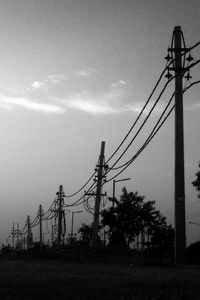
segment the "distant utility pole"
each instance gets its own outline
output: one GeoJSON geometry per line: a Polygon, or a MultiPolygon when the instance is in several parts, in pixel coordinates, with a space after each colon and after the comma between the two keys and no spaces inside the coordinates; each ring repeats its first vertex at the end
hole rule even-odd
{"type": "Polygon", "coordinates": [[[97,167],[98,172],[97,177],[97,183],[96,196],[95,205],[94,218],[93,225],[92,242],[92,246],[96,246],[98,242],[99,221],[100,205],[102,194],[102,181],[104,177],[104,167],[105,159],[104,155],[105,147],[105,142],[103,141],[102,140],[99,160],[97,167]]]}
{"type": "Polygon", "coordinates": [[[60,247],[61,246],[63,241],[62,236],[63,236],[62,225],[62,220],[64,217],[63,204],[64,206],[64,194],[63,187],[61,184],[59,187],[59,191],[57,192],[58,198],[58,212],[57,210],[58,216],[58,234],[57,239],[58,247],[60,247]]]}
{"type": "Polygon", "coordinates": [[[42,250],[43,241],[42,226],[42,220],[44,213],[42,207],[42,205],[39,205],[38,215],[39,217],[39,225],[40,239],[40,247],[42,250]]]}
{"type": "Polygon", "coordinates": [[[30,250],[31,246],[32,239],[31,226],[30,217],[28,214],[27,219],[27,250],[30,250]]]}
{"type": "Polygon", "coordinates": [[[13,226],[11,234],[12,236],[12,247],[14,250],[15,244],[15,223],[13,223],[13,226]]]}
{"type": "Polygon", "coordinates": [[[71,229],[71,237],[73,240],[73,234],[74,220],[74,215],[80,213],[82,213],[82,211],[74,211],[73,213],[72,211],[72,216],[71,229]]]}
{"type": "Polygon", "coordinates": [[[177,264],[181,264],[185,263],[186,255],[186,241],[185,218],[185,185],[184,162],[184,135],[183,112],[183,86],[182,79],[185,72],[183,62],[184,53],[187,49],[182,46],[183,34],[180,26],[175,26],[173,34],[172,43],[172,48],[167,49],[170,51],[174,61],[173,67],[168,69],[175,72],[175,260],[177,264]]]}

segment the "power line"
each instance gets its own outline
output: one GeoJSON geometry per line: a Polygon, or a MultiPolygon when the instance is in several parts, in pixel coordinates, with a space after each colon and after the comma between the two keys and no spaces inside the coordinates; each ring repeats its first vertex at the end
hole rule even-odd
{"type": "Polygon", "coordinates": [[[84,189],[87,184],[91,181],[94,176],[96,172],[97,171],[95,171],[82,187],[79,189],[74,193],[70,195],[64,196],[67,198],[72,197],[76,195],[84,189]]]}
{"type": "MultiPolygon", "coordinates": [[[[160,122],[170,105],[174,97],[174,93],[173,93],[170,99],[162,113],[157,122],[153,128],[150,134],[143,145],[138,151],[137,154],[141,149],[144,150],[144,149],[148,144],[151,140],[155,134],[156,134],[160,127],[158,129],[158,126],[160,122]]],[[[113,170],[117,170],[125,166],[131,161],[133,160],[133,156],[130,160],[122,165],[115,168],[113,168],[113,170]]],[[[134,156],[135,158],[135,155],[134,156]]]]}
{"type": "MultiPolygon", "coordinates": [[[[171,81],[175,78],[173,76],[171,79],[167,81],[167,82],[163,88],[160,94],[159,95],[159,96],[152,107],[145,119],[136,133],[126,148],[115,162],[109,169],[107,172],[108,173],[113,169],[114,171],[114,167],[124,155],[129,148],[140,132],[146,123],[158,102],[159,101],[167,86],[170,82],[171,81]]],[[[116,169],[118,169],[117,167],[116,169]]]]}
{"type": "MultiPolygon", "coordinates": [[[[158,121],[155,127],[154,128],[149,136],[143,145],[137,152],[125,165],[123,169],[114,176],[108,180],[106,181],[109,182],[115,178],[119,175],[133,163],[133,162],[146,147],[165,122],[170,115],[173,110],[175,107],[175,105],[173,105],[173,106],[163,120],[157,128],[156,127],[158,125],[158,121]]],[[[200,80],[197,81],[192,83],[182,92],[184,93],[194,85],[200,83],[200,80]]],[[[169,105],[174,96],[174,93],[173,93],[165,109],[166,111],[166,109],[169,105]]],[[[159,120],[160,121],[161,117],[159,120]]]]}
{"type": "MultiPolygon", "coordinates": [[[[142,109],[139,114],[134,123],[131,127],[128,132],[125,136],[122,141],[119,145],[106,162],[106,164],[109,162],[121,147],[131,132],[133,128],[134,128],[140,118],[142,114],[146,108],[149,102],[158,86],[163,76],[168,68],[173,64],[174,64],[175,59],[173,58],[170,62],[166,64],[166,66],[162,72],[152,91],[150,95],[142,109]]],[[[183,55],[185,58],[186,53],[190,52],[192,50],[198,46],[200,45],[200,42],[198,42],[191,47],[187,49],[186,50],[185,52],[180,54],[181,58],[183,55]]]]}
{"type": "Polygon", "coordinates": [[[133,129],[139,120],[142,114],[146,108],[152,97],[160,82],[163,76],[166,71],[167,67],[166,67],[161,74],[152,91],[144,106],[143,107],[135,121],[131,127],[128,132],[125,136],[122,141],[113,153],[106,162],[106,164],[110,161],[117,152],[121,147],[133,129]]]}

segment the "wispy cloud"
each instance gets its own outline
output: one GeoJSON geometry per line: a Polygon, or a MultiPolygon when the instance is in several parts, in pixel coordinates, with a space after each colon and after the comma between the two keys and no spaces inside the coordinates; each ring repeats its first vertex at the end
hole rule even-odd
{"type": "Polygon", "coordinates": [[[112,86],[115,87],[122,86],[126,86],[127,84],[127,82],[123,80],[118,80],[120,81],[114,82],[113,81],[112,86]]]}
{"type": "Polygon", "coordinates": [[[73,73],[75,73],[75,76],[80,77],[90,77],[95,71],[95,69],[91,68],[87,68],[83,69],[77,70],[73,73]]]}
{"type": "Polygon", "coordinates": [[[66,76],[62,74],[55,74],[51,75],[48,75],[47,80],[46,78],[45,82],[54,83],[54,84],[59,83],[67,79],[67,76],[66,76]]]}
{"type": "Polygon", "coordinates": [[[95,99],[84,93],[82,94],[77,94],[75,93],[71,95],[66,99],[63,102],[63,103],[67,108],[71,108],[83,111],[87,113],[96,115],[99,114],[106,114],[117,113],[117,111],[107,103],[104,101],[98,101],[95,99]]]}
{"type": "MultiPolygon", "coordinates": [[[[106,91],[102,92],[100,91],[96,92],[89,89],[78,92],[74,91],[66,90],[66,95],[60,96],[58,88],[54,89],[52,95],[52,90],[45,88],[50,84],[56,84],[66,79],[66,76],[62,75],[50,75],[43,81],[33,81],[30,88],[20,86],[20,88],[8,91],[5,93],[0,93],[0,108],[8,109],[12,109],[15,107],[22,107],[30,110],[44,112],[42,113],[62,114],[71,109],[80,111],[94,115],[113,115],[131,112],[136,114],[141,111],[143,104],[140,100],[142,95],[128,82],[122,79],[119,80],[110,84],[106,91]]],[[[148,109],[146,109],[144,113],[148,113],[148,109]]]]}
{"type": "Polygon", "coordinates": [[[140,112],[142,107],[142,103],[138,101],[137,102],[131,101],[130,103],[130,97],[128,100],[127,94],[127,90],[124,88],[126,84],[124,81],[122,81],[115,84],[115,85],[111,84],[108,92],[99,94],[91,94],[87,91],[83,91],[82,93],[72,93],[67,97],[63,100],[59,101],[67,108],[74,109],[86,112],[86,113],[96,115],[116,114],[120,114],[129,112],[136,113],[140,112]]]}
{"type": "Polygon", "coordinates": [[[61,114],[65,112],[65,109],[62,107],[56,105],[45,103],[35,102],[25,98],[21,97],[11,97],[4,95],[1,94],[0,97],[0,107],[7,109],[12,109],[16,106],[25,108],[30,110],[39,111],[46,113],[52,113],[61,114]]]}
{"type": "Polygon", "coordinates": [[[65,75],[61,74],[54,74],[52,75],[48,75],[47,78],[46,78],[42,81],[40,81],[36,80],[32,82],[30,86],[32,87],[30,88],[39,89],[43,89],[48,87],[50,83],[51,84],[57,84],[67,79],[67,78],[65,75]]]}

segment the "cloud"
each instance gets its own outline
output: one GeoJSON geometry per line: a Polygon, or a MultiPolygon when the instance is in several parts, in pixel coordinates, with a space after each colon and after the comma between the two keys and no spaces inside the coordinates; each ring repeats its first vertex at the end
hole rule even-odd
{"type": "Polygon", "coordinates": [[[54,84],[59,83],[62,81],[66,80],[67,78],[68,77],[62,74],[55,74],[53,75],[48,75],[47,80],[46,78],[45,82],[54,83],[54,84]]]}
{"type": "MultiPolygon", "coordinates": [[[[55,75],[50,75],[43,81],[33,81],[30,89],[30,83],[28,88],[23,88],[8,91],[5,93],[0,93],[0,108],[8,109],[12,109],[15,107],[22,107],[29,110],[38,111],[45,113],[63,114],[68,110],[78,110],[93,115],[113,115],[127,113],[134,113],[138,114],[141,110],[144,104],[141,100],[141,93],[133,86],[128,82],[122,79],[119,80],[110,84],[106,91],[102,92],[91,92],[91,90],[84,90],[81,92],[66,92],[66,96],[60,97],[58,88],[53,91],[47,88],[48,84],[56,84],[66,79],[66,76],[61,74],[59,75],[53,74],[55,75]],[[52,97],[52,93],[56,95],[52,97]]],[[[147,108],[144,113],[147,114],[150,108],[147,108]]]]}
{"type": "Polygon", "coordinates": [[[126,86],[127,84],[128,83],[123,80],[120,80],[114,83],[112,83],[113,88],[114,87],[116,87],[121,86],[119,87],[123,86],[126,86]]]}
{"type": "Polygon", "coordinates": [[[31,85],[31,87],[36,88],[34,89],[39,89],[44,87],[44,82],[34,81],[31,85]]]}
{"type": "Polygon", "coordinates": [[[106,103],[96,101],[93,99],[91,97],[79,94],[73,94],[75,95],[71,95],[70,98],[64,101],[66,107],[75,109],[83,111],[88,113],[91,114],[97,115],[98,114],[106,114],[117,113],[117,111],[106,103]]]}
{"type": "MultiPolygon", "coordinates": [[[[142,108],[143,104],[140,102],[133,102],[125,101],[127,96],[120,91],[113,90],[113,86],[112,86],[110,92],[98,95],[91,95],[89,92],[85,91],[81,93],[72,93],[64,99],[57,100],[65,107],[69,109],[74,109],[86,112],[86,113],[96,115],[119,114],[130,112],[135,113],[139,113],[142,108]]],[[[147,109],[144,113],[148,113],[147,109]]]]}
{"type": "Polygon", "coordinates": [[[92,75],[95,71],[95,69],[91,68],[88,68],[84,69],[77,70],[73,73],[75,73],[75,76],[80,77],[88,77],[92,75]]]}
{"type": "Polygon", "coordinates": [[[32,87],[30,88],[37,89],[42,89],[47,88],[49,84],[57,84],[67,79],[67,77],[65,75],[61,74],[54,74],[52,75],[48,75],[47,78],[42,81],[37,81],[37,80],[32,82],[30,86],[32,87]]]}
{"type": "Polygon", "coordinates": [[[46,113],[50,113],[61,114],[65,112],[65,110],[64,108],[57,105],[50,104],[46,103],[36,102],[30,100],[22,97],[11,97],[3,95],[0,95],[0,107],[7,109],[11,109],[15,106],[19,106],[30,110],[40,111],[46,113]]]}

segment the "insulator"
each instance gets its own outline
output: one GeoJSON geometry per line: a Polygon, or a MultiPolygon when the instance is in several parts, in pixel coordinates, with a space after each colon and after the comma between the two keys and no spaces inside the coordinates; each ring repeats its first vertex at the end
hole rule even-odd
{"type": "Polygon", "coordinates": [[[190,53],[189,56],[185,59],[189,62],[192,62],[190,61],[194,60],[192,56],[191,55],[190,53]]]}
{"type": "Polygon", "coordinates": [[[165,58],[168,62],[171,58],[168,52],[168,54],[165,58]]]}
{"type": "Polygon", "coordinates": [[[169,72],[169,69],[168,72],[165,76],[168,80],[169,79],[174,76],[169,72]]]}
{"type": "Polygon", "coordinates": [[[189,71],[185,77],[188,81],[189,80],[193,77],[190,75],[190,73],[189,71]]]}

